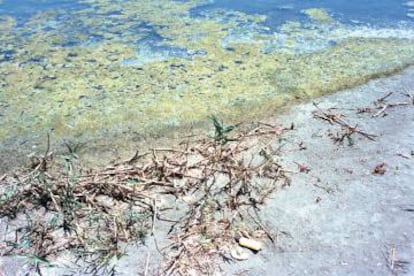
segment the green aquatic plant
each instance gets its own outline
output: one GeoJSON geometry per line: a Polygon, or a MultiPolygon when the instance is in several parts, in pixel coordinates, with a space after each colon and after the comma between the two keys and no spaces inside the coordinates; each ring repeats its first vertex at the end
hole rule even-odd
{"type": "MultiPolygon", "coordinates": [[[[0,85],[0,141],[35,140],[37,135],[52,127],[55,138],[84,143],[91,148],[107,141],[119,145],[129,145],[137,137],[162,136],[190,125],[204,125],[209,114],[220,114],[229,120],[250,120],[262,118],[271,114],[281,106],[299,99],[306,99],[364,83],[370,79],[395,72],[413,63],[414,47],[410,35],[399,37],[398,32],[386,31],[388,37],[376,38],[375,30],[349,30],[330,16],[329,11],[321,9],[310,9],[302,11],[310,20],[284,23],[275,34],[262,33],[264,16],[222,11],[212,12],[205,18],[193,18],[189,10],[205,2],[201,0],[181,1],[133,1],[85,0],[94,9],[74,11],[72,15],[96,36],[105,38],[92,44],[76,44],[70,47],[55,47],[68,40],[62,35],[67,28],[61,25],[47,32],[42,31],[57,16],[52,13],[42,13],[30,19],[24,28],[11,32],[16,20],[9,16],[0,16],[0,40],[6,42],[7,46],[0,55],[0,85]],[[128,64],[128,60],[139,61],[137,45],[130,42],[142,39],[148,32],[154,31],[168,41],[170,47],[187,50],[191,58],[171,57],[142,64],[128,64]],[[138,31],[134,26],[141,26],[143,22],[151,26],[151,30],[138,31]],[[22,33],[33,33],[22,41],[22,33]],[[254,30],[245,28],[246,23],[254,30]],[[103,24],[110,19],[112,24],[103,24]]],[[[75,30],[74,37],[81,42],[89,38],[80,30],[75,30]]]]}
{"type": "Polygon", "coordinates": [[[335,22],[333,18],[330,16],[326,10],[318,8],[313,8],[302,11],[311,19],[317,21],[321,23],[333,23],[335,22]]]}
{"type": "Polygon", "coordinates": [[[224,145],[228,142],[232,141],[236,141],[238,139],[231,138],[227,135],[232,131],[234,130],[241,124],[231,125],[224,125],[223,121],[219,120],[216,116],[212,115],[211,114],[208,118],[211,120],[214,126],[215,132],[213,138],[215,141],[220,143],[224,145]]]}

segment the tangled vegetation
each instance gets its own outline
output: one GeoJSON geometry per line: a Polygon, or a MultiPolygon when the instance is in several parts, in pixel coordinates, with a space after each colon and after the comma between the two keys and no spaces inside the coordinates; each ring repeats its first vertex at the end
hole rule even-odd
{"type": "Polygon", "coordinates": [[[265,143],[267,138],[279,137],[287,130],[281,127],[262,123],[251,126],[233,126],[225,126],[216,117],[212,117],[215,129],[213,137],[192,141],[185,141],[177,148],[153,149],[143,153],[137,152],[131,159],[100,169],[86,169],[79,163],[75,152],[68,146],[68,154],[56,155],[48,150],[41,156],[33,159],[32,166],[1,177],[0,215],[9,219],[6,238],[1,244],[3,255],[21,255],[37,260],[34,267],[39,271],[45,263],[50,264],[62,254],[69,252],[73,255],[73,262],[79,265],[85,273],[111,273],[110,261],[123,255],[122,244],[126,242],[143,242],[149,234],[155,234],[157,221],[172,223],[169,237],[171,245],[159,251],[164,257],[163,273],[170,275],[177,272],[186,273],[194,270],[205,273],[216,271],[220,265],[219,258],[231,259],[231,250],[237,236],[253,237],[262,239],[266,236],[271,239],[271,234],[264,228],[255,212],[277,188],[289,185],[289,179],[284,170],[274,157],[271,146],[265,143]],[[180,205],[181,218],[177,220],[168,219],[168,213],[176,204],[180,205]]]}

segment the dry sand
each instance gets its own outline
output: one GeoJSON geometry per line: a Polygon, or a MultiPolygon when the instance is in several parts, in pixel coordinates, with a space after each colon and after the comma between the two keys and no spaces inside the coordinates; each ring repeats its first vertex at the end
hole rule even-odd
{"type": "MultiPolygon", "coordinates": [[[[353,111],[338,111],[347,115],[346,120],[360,126],[364,131],[378,135],[377,141],[371,141],[359,136],[352,147],[334,145],[327,135],[328,130],[334,128],[327,123],[313,119],[311,114],[315,108],[310,102],[293,107],[287,114],[273,119],[280,122],[295,122],[298,131],[288,134],[283,160],[292,167],[294,161],[308,166],[311,170],[308,174],[297,174],[293,176],[292,187],[278,192],[262,211],[261,216],[269,228],[279,232],[277,243],[273,245],[269,244],[267,248],[247,261],[225,267],[229,274],[246,269],[248,275],[403,275],[414,275],[414,107],[397,107],[386,111],[387,116],[374,118],[367,114],[357,114],[353,111]],[[384,175],[373,174],[374,167],[384,161],[386,171],[384,175]],[[299,142],[306,144],[306,150],[297,150],[299,142]]],[[[315,100],[323,107],[356,108],[370,105],[375,100],[391,92],[396,92],[389,100],[394,103],[404,98],[398,94],[405,90],[414,92],[414,70],[410,69],[397,76],[372,81],[366,85],[315,100]]]]}
{"type": "MultiPolygon", "coordinates": [[[[372,117],[372,113],[358,113],[349,109],[372,106],[372,102],[391,92],[395,93],[386,100],[393,102],[408,100],[400,92],[414,93],[414,68],[410,68],[397,75],[372,81],[365,85],[314,100],[323,108],[337,107],[342,109],[336,111],[346,115],[345,119],[353,125],[357,124],[364,131],[378,136],[374,142],[354,134],[354,145],[350,146],[346,142],[342,145],[334,144],[328,134],[339,129],[325,121],[314,119],[312,113],[316,109],[311,102],[295,105],[267,121],[288,125],[293,121],[296,129],[284,135],[285,143],[278,158],[289,170],[298,171],[298,163],[307,166],[311,171],[292,174],[292,186],[276,192],[259,213],[263,222],[272,233],[277,235],[276,244],[266,242],[265,248],[257,254],[251,254],[248,260],[223,265],[223,275],[234,275],[243,271],[245,275],[387,275],[400,274],[414,275],[414,106],[395,107],[385,111],[386,116],[372,117]],[[373,174],[374,167],[384,162],[385,174],[373,174]]],[[[156,271],[161,259],[150,236],[146,246],[136,247],[130,246],[127,251],[128,255],[121,258],[116,267],[117,275],[136,275],[143,272],[146,259],[150,260],[150,271],[156,271]]],[[[16,260],[4,257],[0,262],[0,275],[16,275],[16,260]]],[[[157,228],[157,240],[161,245],[169,242],[165,239],[168,226],[159,224],[157,228]]]]}

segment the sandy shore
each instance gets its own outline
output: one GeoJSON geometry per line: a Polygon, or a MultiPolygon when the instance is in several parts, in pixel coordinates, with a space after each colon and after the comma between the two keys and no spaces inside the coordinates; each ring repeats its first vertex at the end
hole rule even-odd
{"type": "MultiPolygon", "coordinates": [[[[365,131],[378,136],[374,142],[360,136],[356,139],[353,146],[341,146],[333,144],[327,133],[336,129],[326,122],[312,119],[312,112],[316,109],[310,102],[293,107],[285,115],[272,119],[279,122],[295,122],[297,131],[289,133],[285,140],[289,143],[283,149],[283,160],[294,169],[294,162],[306,165],[311,171],[307,174],[293,174],[292,187],[278,192],[262,211],[261,216],[269,228],[279,233],[277,243],[270,246],[247,261],[225,267],[229,274],[246,269],[248,275],[292,275],[389,275],[414,274],[414,238],[413,234],[414,220],[414,107],[398,107],[386,110],[384,116],[374,118],[369,114],[358,114],[354,111],[336,110],[346,116],[345,120],[357,125],[365,131]],[[375,166],[385,163],[385,171],[383,175],[373,173],[375,166]],[[306,150],[297,150],[300,143],[306,146],[306,150]]],[[[414,81],[414,70],[410,69],[397,76],[371,81],[366,85],[315,100],[323,108],[358,108],[372,105],[372,102],[390,92],[395,92],[388,100],[395,103],[404,99],[399,93],[405,91],[413,93],[414,81]]]]}
{"type": "MultiPolygon", "coordinates": [[[[294,124],[296,128],[283,136],[285,144],[277,156],[286,168],[297,173],[292,173],[292,185],[275,193],[260,212],[260,216],[267,229],[277,237],[274,244],[267,241],[264,249],[256,254],[251,254],[248,260],[223,265],[223,275],[234,275],[243,271],[247,275],[371,275],[414,274],[414,237],[411,232],[414,227],[414,106],[400,106],[387,109],[379,116],[373,118],[373,113],[359,113],[354,109],[372,106],[374,101],[394,91],[386,100],[390,103],[406,101],[407,97],[400,93],[414,93],[414,68],[410,68],[397,75],[372,81],[365,85],[313,100],[323,109],[335,107],[335,112],[343,114],[346,121],[367,133],[377,135],[374,142],[358,134],[352,134],[352,146],[346,141],[342,144],[334,143],[331,136],[342,130],[337,126],[316,118],[312,114],[316,109],[312,102],[295,105],[267,121],[284,125],[294,124]],[[374,173],[375,168],[382,163],[385,170],[374,173]],[[299,172],[299,165],[308,168],[309,172],[299,172]]],[[[120,259],[116,268],[117,275],[136,275],[143,272],[145,261],[149,255],[150,271],[155,271],[161,259],[150,237],[146,246],[128,248],[127,255],[120,259]]],[[[16,260],[4,257],[0,262],[0,276],[3,268],[7,275],[13,275],[16,260]]],[[[166,243],[167,225],[159,224],[157,231],[157,239],[160,244],[166,243]]]]}
{"type": "MultiPolygon", "coordinates": [[[[277,234],[277,242],[273,244],[269,242],[263,251],[251,256],[247,261],[224,265],[224,275],[233,275],[243,271],[248,275],[324,275],[386,275],[407,273],[407,275],[414,273],[414,238],[412,231],[414,224],[414,155],[414,107],[396,107],[385,111],[386,116],[372,117],[372,113],[357,114],[353,108],[372,106],[372,102],[392,91],[389,102],[397,102],[406,99],[399,92],[414,92],[410,90],[414,85],[414,69],[410,68],[399,75],[371,81],[365,85],[314,100],[323,108],[337,107],[345,109],[336,111],[348,116],[345,119],[353,125],[357,124],[364,131],[378,136],[374,142],[355,134],[354,146],[334,144],[328,133],[338,129],[324,121],[314,119],[312,113],[316,109],[311,102],[297,105],[290,108],[283,114],[270,119],[269,122],[287,124],[293,121],[297,129],[285,135],[286,145],[282,150],[281,159],[286,166],[292,170],[297,170],[297,163],[305,165],[310,169],[309,173],[292,174],[292,186],[278,191],[262,210],[260,215],[267,228],[277,234]],[[381,175],[373,173],[374,167],[385,162],[385,173],[381,175]]],[[[154,267],[160,259],[150,242],[147,248],[133,249],[130,256],[126,256],[119,265],[120,275],[127,275],[132,272],[137,273],[143,268],[136,265],[137,256],[146,257],[147,251],[151,253],[154,267]]],[[[161,230],[158,239],[162,238],[161,230]]]]}

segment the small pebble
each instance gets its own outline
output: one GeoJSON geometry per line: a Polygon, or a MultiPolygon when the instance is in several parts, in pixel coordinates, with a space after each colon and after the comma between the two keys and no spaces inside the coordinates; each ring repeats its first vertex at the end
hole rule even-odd
{"type": "Polygon", "coordinates": [[[238,242],[240,246],[250,249],[254,251],[259,251],[261,250],[263,246],[262,243],[256,240],[246,238],[242,237],[241,237],[238,242]]]}

